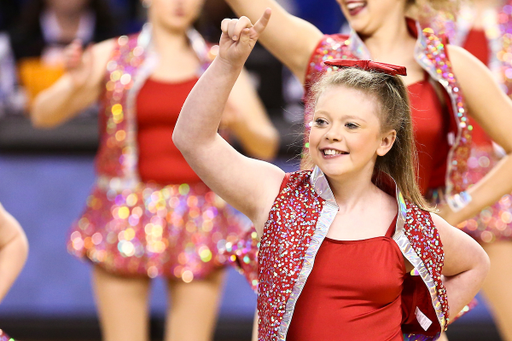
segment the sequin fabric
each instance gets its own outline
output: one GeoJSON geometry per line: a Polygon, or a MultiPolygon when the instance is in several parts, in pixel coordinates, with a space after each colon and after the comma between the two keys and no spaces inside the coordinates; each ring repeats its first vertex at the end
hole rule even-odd
{"type": "MultiPolygon", "coordinates": [[[[333,194],[323,173],[316,167],[312,170],[290,173],[289,181],[278,195],[270,212],[261,241],[259,255],[259,284],[258,289],[259,341],[278,340],[285,340],[287,331],[292,318],[295,305],[314,265],[314,258],[337,212],[333,194]]],[[[446,326],[448,310],[446,291],[441,280],[441,275],[444,262],[444,255],[440,239],[429,213],[420,210],[415,206],[405,201],[398,190],[397,197],[399,208],[399,216],[396,233],[393,238],[397,243],[405,257],[415,266],[415,276],[421,276],[425,286],[415,286],[413,290],[427,291],[432,301],[412,302],[423,311],[430,311],[437,319],[437,324],[429,328],[429,336],[421,334],[419,325],[409,325],[409,333],[403,337],[407,340],[435,340],[439,335],[440,330],[446,326]]]]}
{"type": "MultiPolygon", "coordinates": [[[[500,200],[493,205],[485,208],[475,217],[462,223],[457,226],[481,243],[491,243],[498,240],[508,240],[512,239],[512,195],[508,194],[503,196],[500,200]]],[[[474,145],[468,163],[470,168],[469,179],[471,183],[476,183],[482,178],[498,163],[500,159],[492,146],[478,146],[474,145]]]]}
{"type": "Polygon", "coordinates": [[[86,257],[111,272],[119,274],[144,275],[153,278],[159,276],[181,279],[186,282],[203,277],[225,262],[225,258],[217,251],[228,243],[237,240],[243,223],[238,215],[221,199],[201,183],[190,185],[186,184],[162,186],[155,184],[145,183],[135,190],[118,190],[96,187],[88,198],[86,211],[73,227],[69,240],[68,247],[69,252],[78,257],[86,257]]]}
{"type": "Polygon", "coordinates": [[[0,341],[15,341],[14,339],[9,337],[4,331],[0,329],[0,341]]]}
{"type": "MultiPolygon", "coordinates": [[[[139,180],[137,169],[136,95],[157,63],[157,57],[151,47],[150,27],[146,27],[140,34],[119,37],[115,48],[107,66],[100,118],[101,135],[99,151],[96,160],[97,181],[87,200],[87,205],[82,215],[72,226],[68,240],[68,251],[78,257],[84,257],[113,273],[124,275],[140,275],[152,278],[160,276],[189,282],[197,278],[203,278],[216,268],[224,264],[226,260],[219,250],[238,240],[238,236],[248,229],[247,221],[202,183],[188,184],[166,184],[144,183],[139,180]]],[[[198,73],[202,72],[213,56],[214,49],[207,46],[197,32],[189,31],[188,37],[202,64],[198,73]]]]}
{"type": "MultiPolygon", "coordinates": [[[[489,68],[505,93],[510,96],[512,93],[512,1],[506,0],[499,3],[495,8],[486,10],[481,14],[482,18],[482,24],[490,49],[489,68]]],[[[443,12],[433,18],[431,25],[437,33],[439,31],[447,35],[452,45],[463,46],[468,34],[471,29],[475,19],[476,14],[476,10],[470,6],[462,6],[456,18],[443,12]]]]}
{"type": "Polygon", "coordinates": [[[257,232],[253,226],[246,233],[235,241],[228,241],[223,248],[219,248],[219,253],[225,257],[228,264],[234,267],[240,274],[244,276],[249,283],[252,289],[257,293],[258,283],[258,256],[260,244],[257,232]]]}
{"type": "Polygon", "coordinates": [[[429,213],[422,210],[412,203],[405,201],[406,209],[406,219],[404,228],[404,232],[412,247],[415,252],[421,259],[430,276],[428,278],[421,274],[425,283],[430,291],[433,303],[442,328],[446,328],[449,322],[448,314],[449,310],[447,295],[442,279],[442,274],[444,263],[444,255],[443,246],[439,234],[429,213]],[[433,281],[433,285],[428,283],[429,280],[433,281]]]}
{"type": "MultiPolygon", "coordinates": [[[[471,136],[472,127],[467,122],[467,116],[464,99],[457,81],[454,76],[451,64],[446,53],[445,42],[434,34],[432,29],[427,28],[422,31],[417,23],[418,36],[415,51],[415,58],[419,65],[428,72],[430,76],[444,88],[451,104],[449,107],[453,123],[447,138],[450,148],[449,156],[447,162],[447,169],[445,185],[445,194],[459,193],[466,189],[469,184],[466,177],[467,169],[467,160],[470,154],[471,136]]],[[[306,91],[304,99],[306,104],[305,121],[306,139],[309,134],[309,127],[307,123],[311,121],[313,110],[310,90],[313,83],[326,73],[331,72],[337,68],[326,66],[323,61],[333,59],[371,59],[369,51],[356,33],[352,31],[350,35],[337,34],[333,35],[325,35],[314,51],[307,70],[305,81],[305,87],[306,91]]],[[[305,140],[304,155],[307,154],[308,144],[305,140]]]]}
{"type": "Polygon", "coordinates": [[[309,181],[311,171],[293,172],[288,183],[275,200],[266,223],[260,245],[259,258],[259,277],[258,296],[259,328],[258,337],[260,341],[267,340],[282,340],[279,336],[280,326],[286,311],[287,303],[298,277],[304,261],[306,252],[314,232],[315,226],[323,206],[323,200],[315,192],[309,181]]]}

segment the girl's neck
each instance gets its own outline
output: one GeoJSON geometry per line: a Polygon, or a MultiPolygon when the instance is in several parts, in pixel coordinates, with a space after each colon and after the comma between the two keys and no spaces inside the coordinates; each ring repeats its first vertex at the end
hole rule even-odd
{"type": "Polygon", "coordinates": [[[341,213],[349,212],[353,210],[361,204],[366,205],[379,194],[380,190],[372,183],[371,178],[372,171],[371,173],[367,172],[361,172],[352,176],[347,176],[338,179],[328,178],[330,186],[341,213]]]}
{"type": "Polygon", "coordinates": [[[383,22],[382,26],[377,29],[373,34],[365,36],[361,34],[361,37],[368,49],[373,59],[385,61],[393,60],[395,55],[403,55],[405,50],[409,50],[411,46],[414,46],[416,39],[410,35],[404,13],[400,13],[400,15],[391,16],[383,22]]]}
{"type": "Polygon", "coordinates": [[[186,49],[190,48],[189,45],[187,36],[186,31],[174,31],[158,25],[152,25],[152,38],[155,48],[159,54],[164,55],[170,53],[174,53],[178,51],[182,51],[186,49]]]}
{"type": "Polygon", "coordinates": [[[71,38],[75,37],[78,31],[82,17],[82,11],[66,12],[51,10],[54,14],[61,31],[64,38],[72,37],[71,38]]]}

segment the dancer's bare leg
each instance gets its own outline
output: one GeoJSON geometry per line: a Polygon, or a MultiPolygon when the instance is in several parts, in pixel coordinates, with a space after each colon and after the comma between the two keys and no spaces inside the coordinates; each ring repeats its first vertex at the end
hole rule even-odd
{"type": "Polygon", "coordinates": [[[93,285],[103,338],[103,341],[149,341],[149,317],[147,304],[150,284],[149,278],[141,277],[124,277],[111,274],[98,266],[94,266],[93,273],[93,285]]]}
{"type": "Polygon", "coordinates": [[[223,281],[225,273],[225,269],[219,269],[214,272],[207,278],[203,280],[195,280],[190,283],[186,283],[179,281],[168,281],[169,306],[166,323],[165,341],[212,341],[215,328],[219,302],[220,302],[223,281]]]}
{"type": "Polygon", "coordinates": [[[491,261],[491,267],[482,289],[485,296],[488,302],[500,334],[503,341],[512,341],[512,241],[499,241],[486,245],[482,245],[489,256],[491,261]]]}
{"type": "Polygon", "coordinates": [[[252,336],[252,341],[257,341],[258,339],[258,320],[259,318],[257,308],[255,311],[253,323],[252,336]]]}

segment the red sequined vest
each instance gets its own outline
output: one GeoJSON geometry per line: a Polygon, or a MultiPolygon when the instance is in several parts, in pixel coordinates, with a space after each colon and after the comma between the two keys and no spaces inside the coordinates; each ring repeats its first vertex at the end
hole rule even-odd
{"type": "MultiPolygon", "coordinates": [[[[316,166],[315,169],[291,173],[288,181],[277,197],[272,207],[262,236],[258,258],[259,264],[258,307],[259,317],[259,341],[285,340],[297,300],[314,265],[314,259],[338,211],[338,207],[326,178],[316,166]]],[[[445,289],[441,277],[444,261],[444,254],[440,238],[429,213],[421,210],[405,200],[397,188],[396,197],[399,209],[395,233],[393,237],[405,258],[414,266],[414,270],[405,277],[402,298],[403,315],[402,330],[404,334],[404,340],[435,340],[447,324],[448,316],[448,303],[445,289]]]]}

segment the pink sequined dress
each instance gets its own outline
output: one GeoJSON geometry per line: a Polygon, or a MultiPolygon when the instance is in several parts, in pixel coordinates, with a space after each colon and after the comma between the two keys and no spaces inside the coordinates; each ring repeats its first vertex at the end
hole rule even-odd
{"type": "MultiPolygon", "coordinates": [[[[191,170],[173,144],[171,139],[173,127],[183,103],[195,80],[178,84],[161,84],[162,91],[155,91],[155,82],[149,78],[159,58],[151,47],[151,31],[147,27],[140,34],[118,38],[105,74],[105,88],[101,97],[100,125],[101,131],[100,146],[96,159],[97,180],[87,200],[85,211],[72,227],[68,241],[68,251],[77,257],[85,258],[115,274],[147,276],[151,278],[162,276],[187,282],[206,276],[219,267],[223,266],[226,260],[219,250],[242,233],[246,225],[242,216],[206,187],[191,170]],[[170,112],[165,113],[166,105],[170,112]],[[167,93],[175,89],[176,93],[167,93]]],[[[196,31],[190,31],[188,35],[191,44],[202,63],[198,76],[209,64],[214,56],[213,51],[196,31]]]]}
{"type": "MultiPolygon", "coordinates": [[[[488,66],[505,93],[512,96],[512,65],[508,57],[512,52],[512,42],[509,36],[512,31],[512,13],[511,1],[505,1],[495,10],[488,10],[483,13],[483,28],[477,29],[471,27],[476,14],[474,10],[468,7],[462,7],[453,30],[447,30],[451,42],[464,48],[481,60],[484,64],[488,66]]],[[[466,221],[458,226],[481,243],[490,243],[497,240],[512,240],[512,195],[506,194],[497,203],[485,208],[475,217],[466,221]]],[[[473,143],[471,149],[471,153],[468,163],[469,169],[468,178],[472,184],[476,183],[486,175],[501,159],[499,148],[494,144],[481,127],[472,120],[470,120],[473,127],[473,143]]]]}

